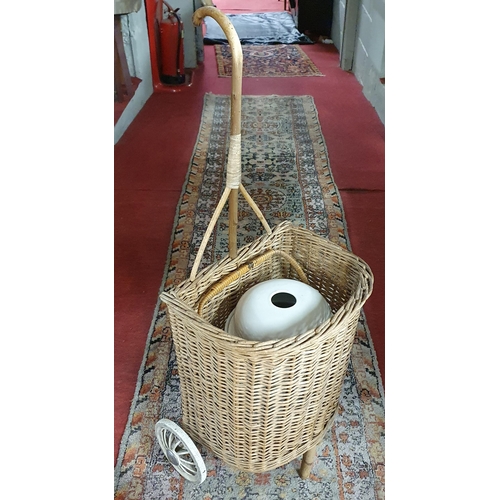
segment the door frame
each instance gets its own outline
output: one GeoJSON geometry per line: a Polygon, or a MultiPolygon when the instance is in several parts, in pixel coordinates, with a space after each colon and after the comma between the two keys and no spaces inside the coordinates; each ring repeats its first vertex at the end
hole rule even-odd
{"type": "Polygon", "coordinates": [[[354,54],[357,31],[358,14],[360,7],[360,0],[345,0],[345,13],[343,23],[343,27],[342,34],[343,32],[340,54],[340,68],[346,71],[351,71],[353,67],[354,54]]]}

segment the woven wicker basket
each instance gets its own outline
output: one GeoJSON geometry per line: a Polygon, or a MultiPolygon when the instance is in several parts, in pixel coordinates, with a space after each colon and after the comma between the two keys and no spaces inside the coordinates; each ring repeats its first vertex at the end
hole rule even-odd
{"type": "MultiPolygon", "coordinates": [[[[227,464],[237,469],[252,472],[264,472],[285,464],[305,453],[300,476],[308,477],[317,446],[330,426],[337,406],[351,351],[362,306],[372,292],[373,276],[368,266],[360,258],[310,231],[285,222],[270,230],[257,207],[252,205],[269,233],[236,251],[231,248],[227,257],[196,274],[204,247],[203,241],[190,278],[160,295],[166,305],[175,347],[182,394],[182,426],[193,439],[207,447],[227,464]],[[328,302],[333,313],[331,318],[315,329],[294,337],[278,341],[254,342],[228,335],[223,330],[225,321],[245,291],[257,283],[274,278],[302,279],[318,290],[328,302]]],[[[195,21],[209,14],[221,24],[233,49],[233,68],[238,45],[224,15],[212,7],[203,7],[195,13],[195,21]]],[[[212,223],[205,236],[210,235],[212,223]]],[[[218,217],[217,209],[212,222],[218,217]]]]}

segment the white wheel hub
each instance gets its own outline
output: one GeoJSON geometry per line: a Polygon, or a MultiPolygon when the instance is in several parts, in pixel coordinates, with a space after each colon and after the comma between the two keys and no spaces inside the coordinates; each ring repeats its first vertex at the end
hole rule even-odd
{"type": "Polygon", "coordinates": [[[206,467],[199,451],[194,443],[187,434],[177,425],[173,422],[167,419],[160,419],[155,426],[155,431],[156,437],[164,454],[175,469],[186,479],[197,484],[201,484],[206,478],[206,467]]]}

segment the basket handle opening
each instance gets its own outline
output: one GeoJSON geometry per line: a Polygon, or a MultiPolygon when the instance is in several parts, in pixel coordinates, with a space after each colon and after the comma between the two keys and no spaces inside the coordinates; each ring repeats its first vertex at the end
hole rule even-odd
{"type": "Polygon", "coordinates": [[[248,262],[242,265],[211,286],[200,298],[198,304],[198,314],[202,315],[203,309],[205,305],[209,300],[217,295],[227,287],[254,268],[273,257],[281,257],[289,263],[295,271],[301,281],[306,284],[310,284],[307,276],[298,262],[290,255],[282,250],[276,249],[270,249],[248,262]]]}

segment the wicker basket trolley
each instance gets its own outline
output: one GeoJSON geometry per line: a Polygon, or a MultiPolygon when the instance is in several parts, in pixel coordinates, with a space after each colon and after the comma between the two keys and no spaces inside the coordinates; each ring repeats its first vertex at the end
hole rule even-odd
{"type": "Polygon", "coordinates": [[[362,307],[372,292],[373,276],[367,264],[352,253],[306,229],[284,222],[271,229],[257,206],[241,183],[241,106],[243,57],[240,41],[229,19],[215,7],[205,5],[194,13],[193,22],[199,26],[206,15],[214,18],[226,34],[232,53],[231,125],[226,187],[204,236],[188,279],[162,293],[160,297],[166,306],[176,352],[182,399],[182,429],[164,418],[156,423],[156,435],[163,450],[174,467],[189,480],[200,483],[207,477],[203,461],[191,438],[209,449],[226,464],[236,469],[249,472],[264,472],[283,465],[302,455],[300,477],[308,478],[315,458],[316,448],[331,425],[338,403],[362,307]],[[276,278],[298,279],[317,289],[331,306],[332,316],[317,328],[293,337],[276,341],[255,342],[229,335],[224,330],[225,321],[245,291],[257,283],[276,278]],[[223,260],[197,272],[204,250],[223,207],[229,198],[229,253],[223,260]],[[238,191],[242,194],[262,223],[267,233],[238,250],[236,244],[238,191]]]}

